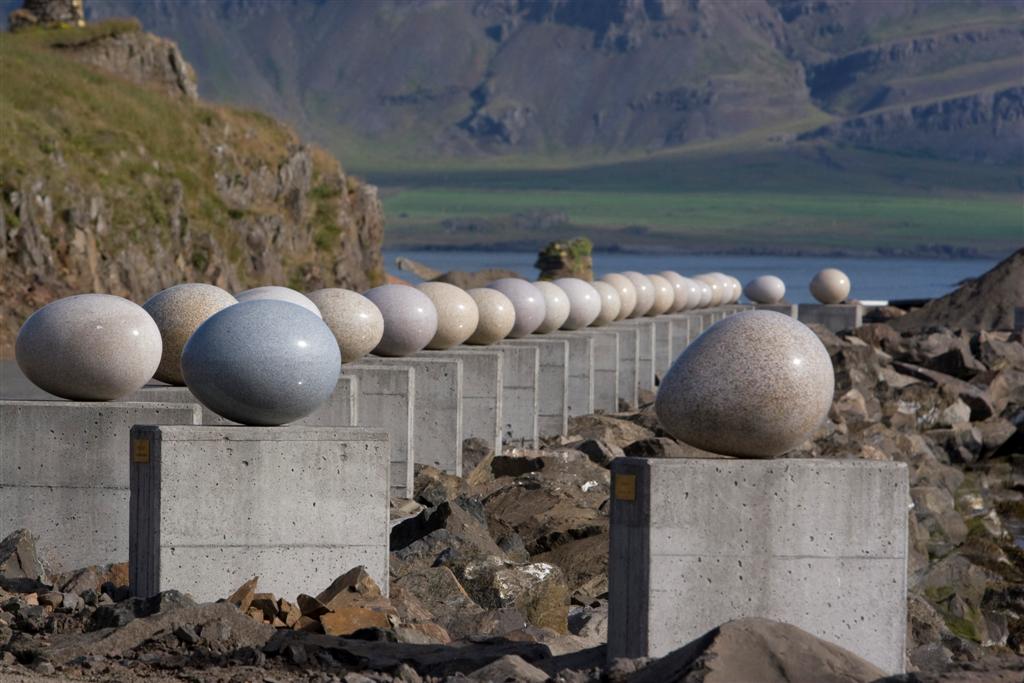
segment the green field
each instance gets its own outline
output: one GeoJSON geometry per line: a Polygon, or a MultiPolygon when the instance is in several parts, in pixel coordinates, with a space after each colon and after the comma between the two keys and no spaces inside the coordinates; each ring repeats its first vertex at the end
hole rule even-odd
{"type": "Polygon", "coordinates": [[[755,145],[745,150],[733,144],[606,164],[587,163],[557,167],[563,161],[516,159],[502,159],[503,167],[467,161],[448,169],[441,165],[410,171],[369,167],[361,172],[382,188],[388,220],[388,246],[474,246],[506,244],[529,245],[579,233],[589,235],[600,247],[626,243],[632,248],[827,250],[869,252],[879,249],[912,250],[920,245],[940,244],[1000,255],[1024,242],[1020,169],[902,156],[819,144],[755,145]],[[520,221],[513,232],[505,226],[514,214],[557,212],[567,215],[569,224],[558,228],[531,229],[520,221]],[[475,225],[464,229],[445,228],[443,222],[452,218],[475,225]]]}

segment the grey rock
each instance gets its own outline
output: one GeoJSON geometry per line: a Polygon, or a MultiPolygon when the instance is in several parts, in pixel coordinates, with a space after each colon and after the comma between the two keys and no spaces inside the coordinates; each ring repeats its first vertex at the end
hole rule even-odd
{"type": "Polygon", "coordinates": [[[545,683],[548,679],[548,675],[542,670],[530,664],[517,655],[506,655],[473,672],[467,677],[471,680],[492,683],[545,683]]]}

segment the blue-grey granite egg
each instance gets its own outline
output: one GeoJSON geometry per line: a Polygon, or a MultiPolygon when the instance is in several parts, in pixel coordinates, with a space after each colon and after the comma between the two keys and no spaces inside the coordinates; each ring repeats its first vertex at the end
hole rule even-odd
{"type": "Polygon", "coordinates": [[[160,331],[151,316],[140,306],[124,298],[105,294],[84,294],[60,299],[44,306],[28,318],[19,331],[15,348],[17,364],[26,377],[38,387],[54,395],[73,400],[94,401],[116,400],[136,391],[152,378],[161,361],[162,347],[160,331]]]}
{"type": "Polygon", "coordinates": [[[416,288],[404,285],[389,284],[370,289],[365,295],[381,312],[384,322],[384,330],[382,338],[373,351],[375,355],[393,357],[407,356],[425,348],[438,331],[438,315],[434,304],[428,296],[416,288]]]}
{"type": "Polygon", "coordinates": [[[322,319],[305,308],[279,300],[263,299],[239,303],[224,309],[206,320],[190,337],[182,352],[181,365],[185,383],[200,402],[223,418],[248,425],[271,426],[289,423],[309,415],[331,397],[340,374],[341,358],[336,338],[322,319]]]}

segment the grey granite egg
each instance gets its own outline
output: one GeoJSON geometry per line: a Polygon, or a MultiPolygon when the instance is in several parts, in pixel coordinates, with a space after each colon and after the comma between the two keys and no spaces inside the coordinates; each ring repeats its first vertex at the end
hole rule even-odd
{"type": "Polygon", "coordinates": [[[594,326],[602,326],[618,319],[621,309],[621,298],[615,287],[607,282],[603,281],[596,281],[591,284],[598,293],[601,303],[601,309],[599,314],[592,324],[594,326]]]}
{"type": "Polygon", "coordinates": [[[611,273],[603,277],[602,281],[612,285],[616,290],[619,295],[620,301],[620,310],[615,320],[622,320],[630,317],[636,307],[637,301],[637,291],[632,281],[624,275],[617,273],[611,273]]]}
{"type": "Polygon", "coordinates": [[[366,297],[377,306],[383,316],[384,330],[381,340],[372,352],[376,355],[394,357],[406,356],[424,349],[437,332],[438,320],[436,308],[428,296],[414,287],[394,284],[387,284],[372,289],[366,292],[366,297]]]}
{"type": "Polygon", "coordinates": [[[820,302],[824,304],[836,304],[842,302],[849,296],[851,285],[849,278],[844,272],[834,268],[825,268],[818,272],[810,282],[810,290],[813,296],[820,302]]]}
{"type": "Polygon", "coordinates": [[[570,305],[568,297],[562,289],[551,282],[542,281],[532,283],[541,293],[544,298],[545,308],[545,318],[534,334],[545,334],[558,330],[568,318],[570,313],[570,305]]]}
{"type": "Polygon", "coordinates": [[[381,340],[384,332],[384,319],[376,305],[366,297],[354,291],[338,288],[326,288],[309,293],[308,297],[319,310],[325,322],[334,334],[340,349],[343,363],[348,363],[358,360],[372,351],[381,340]]]}
{"type": "Polygon", "coordinates": [[[477,305],[479,314],[479,321],[476,329],[465,343],[475,345],[489,345],[505,339],[511,332],[514,326],[516,318],[513,304],[509,298],[497,290],[488,288],[475,288],[467,291],[477,305]]]}
{"type": "Polygon", "coordinates": [[[744,289],[744,294],[750,301],[760,304],[774,304],[780,302],[784,298],[786,289],[783,280],[773,275],[763,275],[755,278],[749,282],[744,289]]]}
{"type": "Polygon", "coordinates": [[[508,338],[522,338],[534,333],[544,321],[546,312],[544,296],[534,285],[525,280],[517,278],[502,278],[491,283],[488,287],[502,293],[511,301],[515,311],[515,321],[512,331],[508,334],[508,338]]]}
{"type": "Polygon", "coordinates": [[[293,289],[285,287],[272,285],[253,288],[239,293],[235,296],[239,302],[267,299],[285,301],[305,308],[319,317],[323,316],[315,304],[305,295],[293,289]]]}
{"type": "Polygon", "coordinates": [[[155,374],[155,379],[174,385],[184,385],[180,362],[181,352],[190,335],[212,315],[237,302],[234,296],[222,289],[212,285],[195,283],[178,285],[162,290],[150,298],[143,306],[156,323],[161,333],[163,350],[160,364],[155,374]]]}
{"type": "Polygon", "coordinates": [[[655,410],[662,427],[676,438],[698,448],[726,455],[756,458],[775,457],[793,449],[810,437],[825,419],[832,403],[834,387],[834,371],[829,355],[821,341],[808,327],[792,318],[772,311],[746,311],[728,317],[712,326],[696,339],[675,361],[663,379],[656,398],[655,410]]]}
{"type": "Polygon", "coordinates": [[[182,371],[189,389],[203,405],[224,418],[247,425],[272,426],[289,423],[309,415],[331,397],[340,373],[341,356],[335,337],[323,320],[302,307],[280,300],[263,299],[235,304],[212,316],[198,328],[185,345],[181,358],[182,371]]]}
{"type": "Polygon", "coordinates": [[[631,318],[639,318],[645,316],[654,305],[655,301],[654,285],[646,276],[638,272],[632,271],[626,271],[621,274],[628,278],[634,286],[636,291],[636,305],[628,317],[631,318]]]}
{"type": "Polygon", "coordinates": [[[105,294],[85,294],[60,299],[44,306],[29,317],[20,329],[14,345],[17,365],[29,380],[44,391],[70,400],[105,401],[121,398],[140,388],[153,377],[161,361],[162,345],[160,331],[151,316],[140,306],[124,298],[105,294]]]}
{"type": "Polygon", "coordinates": [[[570,308],[569,315],[561,326],[562,330],[576,330],[584,328],[592,324],[601,312],[601,298],[597,291],[590,283],[578,278],[561,278],[554,280],[554,284],[563,290],[567,296],[570,308]]]}

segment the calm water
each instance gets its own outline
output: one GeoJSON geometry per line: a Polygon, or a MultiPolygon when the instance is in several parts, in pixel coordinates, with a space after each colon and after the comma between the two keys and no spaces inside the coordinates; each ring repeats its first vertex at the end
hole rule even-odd
{"type": "MultiPolygon", "coordinates": [[[[817,271],[826,266],[836,267],[847,273],[853,284],[852,296],[863,300],[922,298],[941,296],[956,288],[958,281],[980,275],[995,265],[996,260],[948,260],[879,258],[772,256],[698,256],[642,254],[598,253],[594,256],[595,275],[626,270],[654,273],[664,270],[675,270],[684,275],[713,271],[727,272],[744,283],[761,274],[775,274],[787,284],[787,299],[795,304],[813,301],[806,286],[817,271]]],[[[399,271],[394,264],[397,255],[410,258],[442,271],[453,270],[475,271],[485,268],[505,268],[513,270],[528,278],[536,277],[535,252],[441,251],[417,250],[384,250],[385,264],[389,273],[410,280],[416,280],[411,274],[399,271]]]]}

